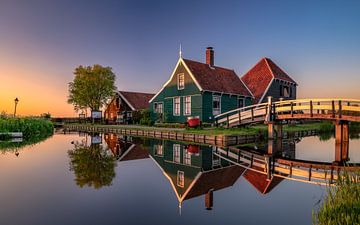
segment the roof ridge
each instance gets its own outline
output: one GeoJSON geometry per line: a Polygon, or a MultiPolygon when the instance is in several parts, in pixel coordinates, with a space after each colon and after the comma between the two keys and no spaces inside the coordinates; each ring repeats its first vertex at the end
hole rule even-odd
{"type": "Polygon", "coordinates": [[[269,59],[265,57],[262,59],[266,61],[265,62],[267,66],[267,67],[269,70],[271,74],[274,79],[276,78],[272,69],[269,64],[268,59],[269,61],[269,59]]]}
{"type": "Polygon", "coordinates": [[[120,90],[117,92],[121,92],[132,93],[145,94],[153,94],[154,96],[154,93],[143,92],[129,91],[120,91],[120,90]]]}
{"type": "MultiPolygon", "coordinates": [[[[212,66],[210,67],[212,67],[216,69],[216,68],[223,69],[235,72],[236,71],[232,68],[228,68],[219,66],[214,66],[216,65],[212,66]]],[[[190,59],[182,58],[185,60],[191,61],[196,63],[205,64],[203,65],[208,65],[208,64],[201,62],[190,59]]]]}

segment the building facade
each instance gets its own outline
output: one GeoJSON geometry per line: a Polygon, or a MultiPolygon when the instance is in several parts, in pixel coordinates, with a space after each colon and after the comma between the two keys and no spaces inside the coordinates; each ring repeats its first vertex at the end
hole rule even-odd
{"type": "Polygon", "coordinates": [[[197,117],[203,122],[213,122],[215,116],[234,109],[252,104],[253,97],[251,93],[233,70],[220,67],[214,65],[214,51],[210,46],[206,51],[206,63],[197,62],[180,57],[170,78],[163,86],[159,92],[150,100],[150,110],[152,119],[156,122],[169,122],[186,123],[189,117],[197,117]]]}
{"type": "Polygon", "coordinates": [[[149,100],[155,95],[148,93],[132,92],[122,91],[118,91],[111,100],[105,109],[104,116],[106,123],[111,124],[129,124],[133,123],[133,112],[149,108],[149,100]]]}

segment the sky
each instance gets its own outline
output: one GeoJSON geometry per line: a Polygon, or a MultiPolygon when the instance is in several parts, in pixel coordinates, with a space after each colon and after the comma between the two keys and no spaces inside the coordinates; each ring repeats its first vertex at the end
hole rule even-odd
{"type": "Polygon", "coordinates": [[[117,77],[116,86],[121,90],[148,92],[156,93],[169,78],[179,57],[179,45],[182,44],[182,57],[205,62],[205,48],[209,46],[215,47],[215,65],[234,69],[240,77],[263,57],[269,57],[292,77],[298,84],[298,98],[333,97],[360,99],[360,1],[256,1],[210,1],[134,0],[125,1],[117,0],[88,1],[62,0],[0,0],[0,112],[14,113],[14,98],[20,98],[17,111],[21,115],[38,115],[48,111],[54,116],[75,116],[72,105],[67,104],[68,84],[74,78],[73,71],[77,66],[99,64],[112,67],[117,77]]]}

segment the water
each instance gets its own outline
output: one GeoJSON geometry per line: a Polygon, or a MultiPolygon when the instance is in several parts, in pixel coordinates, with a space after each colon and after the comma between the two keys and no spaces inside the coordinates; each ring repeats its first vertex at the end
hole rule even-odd
{"type": "MultiPolygon", "coordinates": [[[[192,224],[312,224],[312,210],[318,207],[319,202],[326,193],[324,186],[284,179],[275,180],[266,187],[265,176],[248,173],[243,168],[232,165],[226,160],[222,160],[212,154],[213,146],[196,146],[177,142],[127,137],[127,141],[117,142],[118,138],[125,138],[114,135],[102,135],[101,139],[77,134],[57,134],[41,143],[21,149],[17,157],[11,150],[0,155],[0,176],[2,180],[0,187],[1,206],[0,211],[0,225],[45,224],[183,224],[187,223],[192,224]],[[214,188],[212,210],[207,210],[205,193],[214,188]],[[94,144],[89,148],[91,142],[102,144],[94,144]],[[108,142],[111,150],[107,147],[108,142]]],[[[331,163],[334,159],[334,140],[320,141],[318,137],[306,137],[296,144],[295,154],[291,158],[303,160],[320,160],[331,163]]],[[[359,139],[350,141],[349,159],[353,162],[360,162],[359,139]]]]}

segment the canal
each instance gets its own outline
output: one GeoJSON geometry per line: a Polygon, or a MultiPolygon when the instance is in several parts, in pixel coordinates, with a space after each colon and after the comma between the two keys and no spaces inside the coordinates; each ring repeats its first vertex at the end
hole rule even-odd
{"type": "MultiPolygon", "coordinates": [[[[228,149],[220,149],[213,146],[193,144],[166,140],[150,139],[112,134],[63,133],[59,132],[41,143],[15,150],[2,149],[0,153],[0,175],[1,179],[0,192],[1,205],[0,210],[0,224],[13,225],[34,224],[38,225],[49,224],[186,224],[312,224],[312,211],[317,209],[321,204],[321,200],[326,194],[326,187],[318,180],[303,178],[289,179],[282,173],[269,179],[266,173],[258,173],[256,169],[262,171],[261,157],[266,154],[269,148],[269,143],[250,143],[240,146],[227,153],[228,149]],[[253,164],[232,160],[231,155],[237,152],[246,152],[259,157],[253,164]]],[[[334,137],[324,137],[312,136],[305,137],[288,138],[281,143],[281,149],[277,149],[278,143],[272,146],[273,154],[284,161],[305,162],[319,162],[331,164],[336,160],[334,149],[334,137]]],[[[358,135],[353,135],[350,142],[347,162],[360,164],[360,140],[358,135]]]]}

